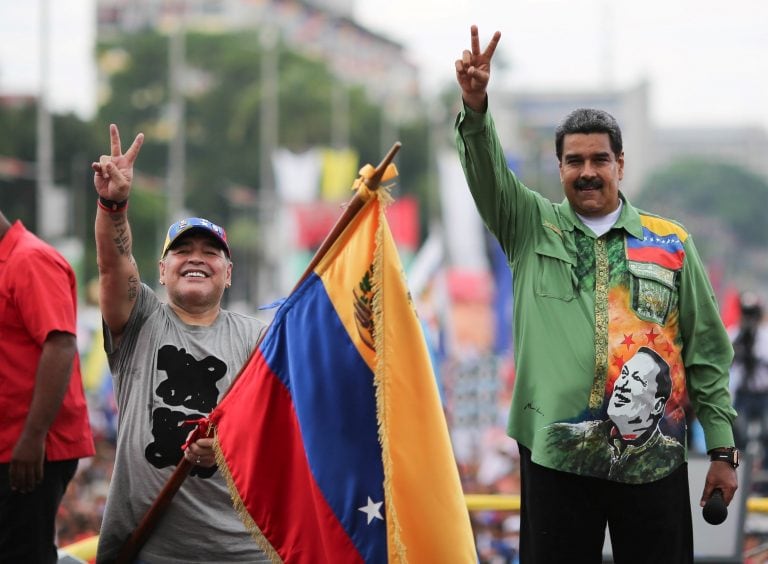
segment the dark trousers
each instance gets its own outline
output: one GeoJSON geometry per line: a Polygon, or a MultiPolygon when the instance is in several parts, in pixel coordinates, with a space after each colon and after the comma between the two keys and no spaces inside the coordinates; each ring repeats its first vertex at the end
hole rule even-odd
{"type": "Polygon", "coordinates": [[[521,473],[521,511],[520,564],[560,564],[566,562],[584,564],[601,563],[606,524],[609,528],[614,561],[618,564],[655,564],[664,563],[687,564],[693,562],[693,536],[687,465],[683,465],[667,477],[652,483],[636,485],[624,484],[557,471],[532,463],[530,450],[519,444],[521,473]]]}
{"type": "Polygon", "coordinates": [[[9,488],[9,463],[0,464],[0,563],[51,564],[58,560],[55,538],[56,529],[55,522],[57,511],[68,484],[74,475],[78,464],[77,458],[63,461],[45,462],[43,481],[33,492],[22,494],[9,488]]]}

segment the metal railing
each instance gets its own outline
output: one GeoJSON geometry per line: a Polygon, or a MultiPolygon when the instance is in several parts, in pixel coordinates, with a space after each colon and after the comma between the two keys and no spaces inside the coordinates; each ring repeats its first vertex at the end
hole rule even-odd
{"type": "MultiPolygon", "coordinates": [[[[512,511],[520,510],[520,496],[516,494],[465,494],[467,505],[470,511],[487,510],[512,511]]],[[[747,512],[754,513],[768,513],[768,498],[764,497],[748,497],[746,504],[747,512]]]]}

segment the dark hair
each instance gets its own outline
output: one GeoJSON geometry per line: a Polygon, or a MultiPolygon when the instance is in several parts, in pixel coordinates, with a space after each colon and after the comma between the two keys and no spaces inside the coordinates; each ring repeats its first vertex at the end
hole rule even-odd
{"type": "Polygon", "coordinates": [[[671,394],[672,382],[670,375],[670,371],[668,363],[655,351],[648,347],[643,346],[638,349],[636,353],[644,353],[648,355],[652,358],[659,368],[659,372],[656,377],[657,389],[655,397],[660,397],[668,400],[671,394]]]}
{"type": "Polygon", "coordinates": [[[623,151],[622,135],[618,123],[613,116],[603,110],[586,108],[579,108],[569,113],[556,129],[555,135],[556,153],[558,161],[562,161],[564,135],[579,133],[585,134],[596,133],[605,133],[609,135],[611,149],[617,158],[623,151]]]}

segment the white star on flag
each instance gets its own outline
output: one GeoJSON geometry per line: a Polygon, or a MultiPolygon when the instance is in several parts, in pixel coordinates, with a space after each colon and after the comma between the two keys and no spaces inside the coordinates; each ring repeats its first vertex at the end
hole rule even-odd
{"type": "Polygon", "coordinates": [[[367,524],[370,524],[373,519],[376,518],[383,520],[380,510],[380,508],[383,502],[374,503],[369,496],[367,505],[362,507],[358,508],[359,511],[366,513],[367,517],[367,524]]]}

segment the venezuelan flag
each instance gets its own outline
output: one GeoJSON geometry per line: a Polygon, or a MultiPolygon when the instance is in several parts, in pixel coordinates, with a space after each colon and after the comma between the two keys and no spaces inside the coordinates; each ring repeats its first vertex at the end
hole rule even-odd
{"type": "Polygon", "coordinates": [[[657,264],[673,270],[678,270],[682,267],[685,257],[684,242],[687,237],[687,233],[677,225],[667,220],[642,215],[641,220],[643,227],[643,238],[639,239],[631,236],[627,236],[626,251],[628,260],[657,264]]]}
{"type": "Polygon", "coordinates": [[[302,563],[407,562],[477,562],[470,522],[425,341],[403,277],[400,261],[384,213],[387,196],[382,189],[374,192],[318,264],[279,308],[267,333],[227,395],[209,417],[216,431],[219,467],[227,477],[236,507],[257,541],[277,561],[302,563]]]}

